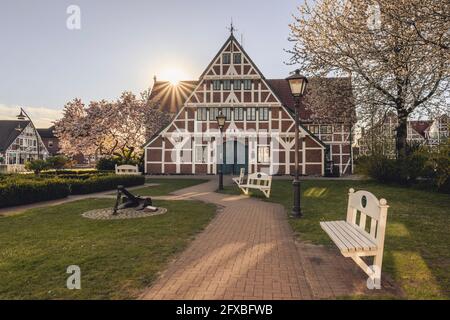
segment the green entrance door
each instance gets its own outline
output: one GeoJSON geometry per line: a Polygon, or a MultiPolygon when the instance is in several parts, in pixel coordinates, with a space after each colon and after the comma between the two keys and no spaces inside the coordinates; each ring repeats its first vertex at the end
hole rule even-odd
{"type": "MultiPolygon", "coordinates": [[[[240,142],[231,140],[223,143],[223,173],[226,174],[240,175],[240,169],[244,168],[247,175],[248,161],[248,145],[245,145],[240,142]]],[[[217,171],[218,173],[220,164],[218,164],[217,171]]]]}

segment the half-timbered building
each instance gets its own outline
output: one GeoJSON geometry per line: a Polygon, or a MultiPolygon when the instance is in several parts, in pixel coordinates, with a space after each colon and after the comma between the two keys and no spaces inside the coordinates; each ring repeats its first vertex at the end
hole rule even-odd
{"type": "MultiPolygon", "coordinates": [[[[173,113],[173,118],[169,125],[148,140],[145,146],[145,173],[150,174],[217,174],[219,164],[223,163],[224,173],[238,174],[241,167],[245,168],[247,173],[262,171],[273,175],[289,175],[294,173],[294,103],[287,81],[283,79],[266,79],[232,34],[225,43],[197,81],[184,81],[175,86],[163,81],[155,81],[151,97],[163,111],[173,113]],[[226,124],[221,134],[217,125],[216,118],[220,113],[226,116],[226,124]]],[[[351,135],[352,123],[310,116],[314,113],[314,105],[307,110],[303,106],[300,111],[300,173],[304,175],[324,175],[330,163],[334,163],[334,172],[340,174],[349,174],[352,170],[351,135]]],[[[317,89],[317,85],[325,86],[337,83],[351,88],[351,78],[331,78],[329,79],[310,79],[307,95],[317,89]]],[[[341,109],[352,114],[354,109],[351,99],[342,99],[341,109]]],[[[341,90],[338,94],[348,96],[352,90],[341,90]]],[[[336,96],[337,101],[343,97],[336,96]]]]}

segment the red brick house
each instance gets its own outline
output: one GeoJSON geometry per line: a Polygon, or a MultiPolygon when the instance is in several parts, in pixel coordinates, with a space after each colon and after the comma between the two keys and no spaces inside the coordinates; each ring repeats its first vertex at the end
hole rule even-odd
{"type": "MultiPolygon", "coordinates": [[[[248,173],[263,171],[273,175],[288,175],[294,173],[294,104],[287,81],[283,79],[266,79],[232,34],[201,75],[199,80],[182,82],[176,87],[167,82],[155,81],[151,96],[152,100],[158,102],[162,110],[174,114],[171,123],[150,139],[145,146],[145,173],[150,174],[216,174],[218,165],[223,161],[224,173],[238,174],[241,167],[248,173]],[[220,112],[228,118],[222,136],[218,129],[216,118],[220,112]]],[[[301,123],[300,130],[300,173],[304,175],[325,175],[330,159],[334,162],[334,169],[340,174],[348,174],[352,172],[351,132],[353,123],[339,122],[335,119],[311,117],[314,112],[314,107],[308,109],[302,108],[300,114],[301,123]]],[[[337,81],[343,85],[351,88],[351,78],[323,78],[310,80],[305,98],[320,86],[322,90],[326,90],[326,86],[337,81]]],[[[354,112],[353,104],[343,102],[341,108],[347,112],[354,112]]],[[[351,95],[351,89],[341,91],[342,95],[351,95]]]]}
{"type": "Polygon", "coordinates": [[[42,141],[47,149],[50,155],[53,156],[57,155],[60,151],[59,146],[59,139],[55,136],[54,131],[55,128],[56,127],[52,126],[48,128],[38,128],[37,130],[42,139],[42,141]]]}

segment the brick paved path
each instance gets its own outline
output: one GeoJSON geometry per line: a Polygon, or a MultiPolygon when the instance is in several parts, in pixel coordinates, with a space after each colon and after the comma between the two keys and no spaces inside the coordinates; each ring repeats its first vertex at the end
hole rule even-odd
{"type": "Polygon", "coordinates": [[[203,184],[180,190],[174,196],[160,197],[167,199],[196,199],[217,204],[221,209],[213,220],[202,233],[198,235],[186,250],[172,262],[156,282],[142,295],[142,299],[307,299],[330,298],[351,294],[364,290],[366,280],[364,274],[350,262],[346,260],[335,251],[321,247],[296,242],[284,208],[280,205],[242,196],[223,195],[213,192],[216,188],[216,181],[211,181],[203,184]]]}

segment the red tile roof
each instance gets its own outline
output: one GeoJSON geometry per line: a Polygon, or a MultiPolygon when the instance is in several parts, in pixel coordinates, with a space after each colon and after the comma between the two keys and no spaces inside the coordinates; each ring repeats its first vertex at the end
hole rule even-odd
{"type": "MultiPolygon", "coordinates": [[[[351,83],[351,78],[345,77],[339,78],[310,78],[308,84],[304,98],[302,100],[300,110],[300,117],[303,121],[312,122],[343,122],[349,119],[354,119],[355,115],[351,83]]],[[[267,79],[268,82],[283,104],[294,112],[294,101],[292,97],[288,83],[285,79],[267,79]]]]}
{"type": "Polygon", "coordinates": [[[159,109],[164,112],[172,114],[176,114],[183,105],[188,97],[192,92],[195,88],[199,81],[182,81],[176,86],[172,85],[169,81],[156,81],[154,85],[149,99],[158,104],[159,109]]]}

